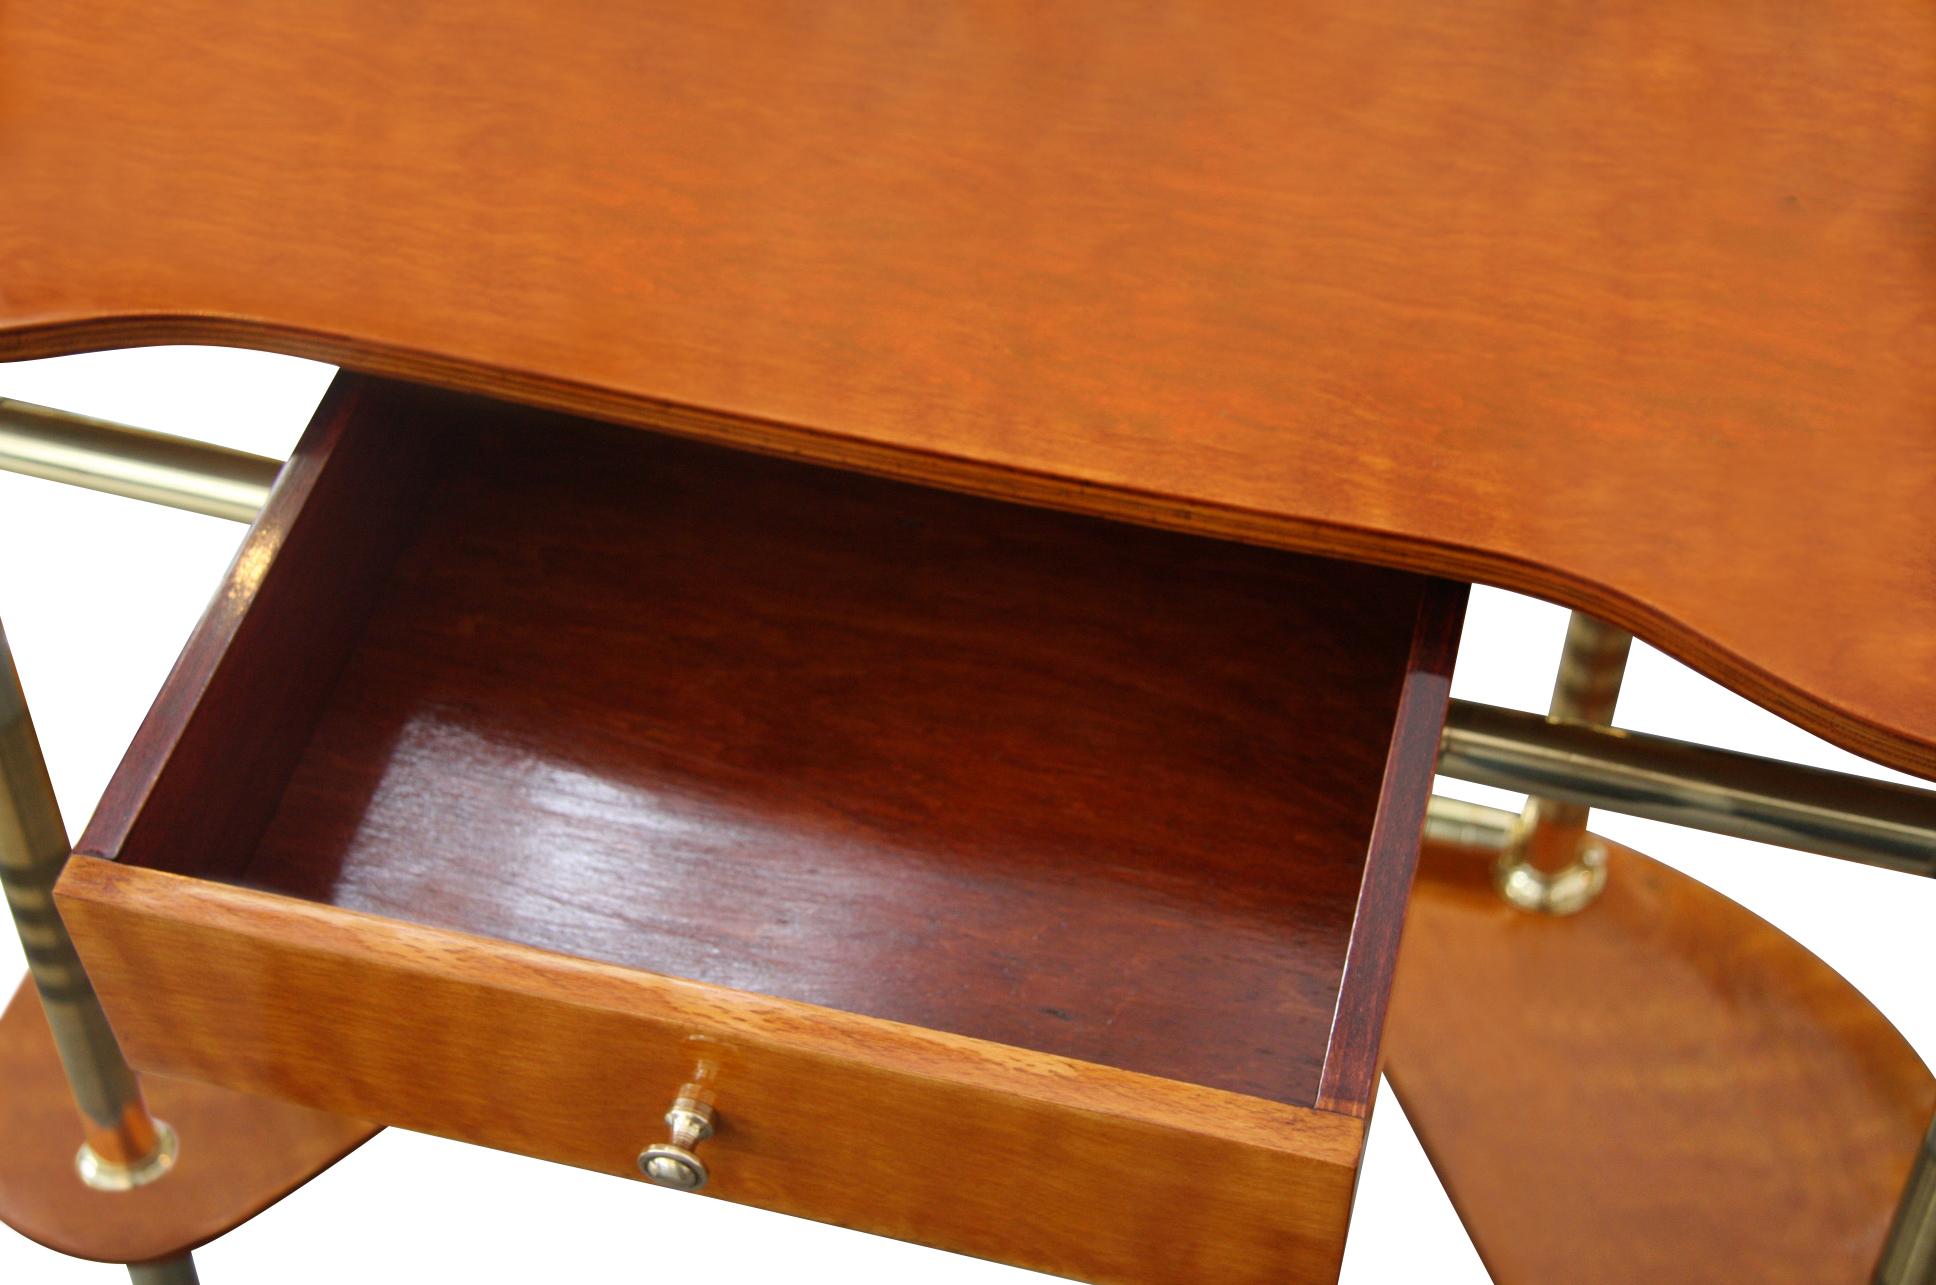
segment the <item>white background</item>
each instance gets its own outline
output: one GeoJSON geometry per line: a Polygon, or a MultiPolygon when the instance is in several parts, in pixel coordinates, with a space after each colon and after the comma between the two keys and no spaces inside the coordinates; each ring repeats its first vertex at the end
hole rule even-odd
{"type": "MultiPolygon", "coordinates": [[[[284,1202],[197,1254],[205,1285],[446,1279],[476,1282],[688,1280],[806,1285],[996,1285],[1048,1277],[391,1129],[284,1202]]],[[[71,832],[78,832],[234,551],[242,526],[0,473],[0,606],[71,832]]],[[[1927,938],[1936,917],[1936,884],[1819,858],[1600,813],[1595,828],[1708,882],[1780,926],[1840,970],[1894,1020],[1926,1060],[1936,1060],[1936,1006],[1927,987],[1927,938]]],[[[332,371],[312,363],[235,351],[173,347],[0,366],[0,394],[280,456],[288,452],[332,371]]],[[[1393,1098],[1383,1094],[1373,1123],[1344,1271],[1345,1282],[1484,1282],[1487,1278],[1393,1098]]],[[[1718,688],[1644,646],[1637,646],[1618,714],[1621,725],[1876,776],[1908,780],[1843,753],[1718,688]]],[[[1474,594],[1453,691],[1463,697],[1543,712],[1566,618],[1561,608],[1482,588],[1474,594]]],[[[63,1259],[0,1227],[0,1281],[53,1285],[126,1279],[119,1269],[63,1259]]],[[[0,927],[0,976],[9,991],[24,967],[14,935],[0,927]]],[[[1442,779],[1441,792],[1511,807],[1513,797],[1442,779]]]]}

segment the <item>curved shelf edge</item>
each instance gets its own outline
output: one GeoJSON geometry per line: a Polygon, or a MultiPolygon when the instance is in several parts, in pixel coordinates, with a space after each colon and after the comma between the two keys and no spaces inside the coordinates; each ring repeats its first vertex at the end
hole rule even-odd
{"type": "Polygon", "coordinates": [[[111,1263],[138,1263],[168,1258],[193,1249],[243,1223],[331,1166],[377,1132],[378,1126],[194,1082],[158,1076],[142,1077],[152,1111],[178,1129],[182,1148],[174,1171],[154,1184],[124,1193],[97,1192],[81,1184],[73,1163],[81,1132],[54,1047],[31,982],[23,982],[0,1020],[0,1214],[0,1219],[28,1238],[67,1256],[111,1263]]]}
{"type": "Polygon", "coordinates": [[[1498,1281],[1746,1280],[1867,1282],[1936,1101],[1936,1079],[1894,1026],[1846,980],[1781,931],[1705,885],[1633,851],[1610,844],[1609,884],[1600,901],[1570,919],[1530,915],[1508,908],[1490,888],[1490,854],[1428,841],[1423,850],[1391,1003],[1385,1050],[1391,1084],[1488,1269],[1498,1281]]]}
{"type": "Polygon", "coordinates": [[[1829,694],[1811,690],[1710,639],[1698,629],[1625,590],[1550,565],[1482,548],[1288,514],[1252,512],[909,448],[817,429],[696,408],[590,384],[240,316],[154,313],[26,322],[0,318],[0,361],[54,357],[90,351],[172,344],[204,344],[260,350],[326,362],[357,370],[782,456],[1007,500],[1493,585],[1580,609],[1631,632],[1722,685],[1850,752],[1920,777],[1936,780],[1936,728],[1904,725],[1872,711],[1852,709],[1829,694]]]}

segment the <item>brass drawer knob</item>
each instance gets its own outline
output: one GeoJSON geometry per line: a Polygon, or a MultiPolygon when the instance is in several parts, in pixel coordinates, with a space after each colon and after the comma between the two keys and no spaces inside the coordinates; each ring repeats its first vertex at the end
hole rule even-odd
{"type": "Polygon", "coordinates": [[[696,1153],[697,1144],[711,1136],[714,1130],[714,1114],[710,1104],[700,1099],[695,1088],[689,1085],[684,1089],[664,1118],[671,1132],[670,1140],[648,1146],[638,1157],[639,1168],[646,1178],[660,1186],[689,1191],[701,1189],[709,1179],[707,1167],[696,1153]]]}

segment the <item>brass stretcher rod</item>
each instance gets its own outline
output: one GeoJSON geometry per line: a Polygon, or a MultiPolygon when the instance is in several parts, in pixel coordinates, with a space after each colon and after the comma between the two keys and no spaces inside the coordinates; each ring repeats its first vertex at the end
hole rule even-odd
{"type": "Polygon", "coordinates": [[[1936,791],[1840,773],[1617,728],[1567,721],[1455,699],[1450,703],[1437,771],[1463,780],[1926,876],[1936,876],[1936,791]]]}
{"type": "Polygon", "coordinates": [[[0,397],[0,469],[240,522],[251,522],[265,501],[282,462],[208,443],[180,438],[0,397]]]}
{"type": "MultiPolygon", "coordinates": [[[[1619,729],[1454,700],[1445,727],[1438,770],[1445,775],[1547,799],[1609,810],[1927,876],[1936,876],[1936,791],[1878,781],[1619,729]]],[[[0,398],[0,468],[239,521],[252,520],[274,481],[280,463],[273,459],[0,398]]],[[[1445,818],[1465,815],[1448,800],[1434,799],[1434,809],[1445,818]]]]}

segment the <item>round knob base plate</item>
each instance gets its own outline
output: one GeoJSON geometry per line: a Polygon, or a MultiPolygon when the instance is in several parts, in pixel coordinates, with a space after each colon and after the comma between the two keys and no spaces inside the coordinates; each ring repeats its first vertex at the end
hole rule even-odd
{"type": "Polygon", "coordinates": [[[692,1150],[670,1143],[659,1143],[646,1148],[638,1158],[639,1168],[646,1178],[658,1185],[679,1190],[692,1191],[703,1188],[709,1176],[706,1166],[692,1150]]]}

